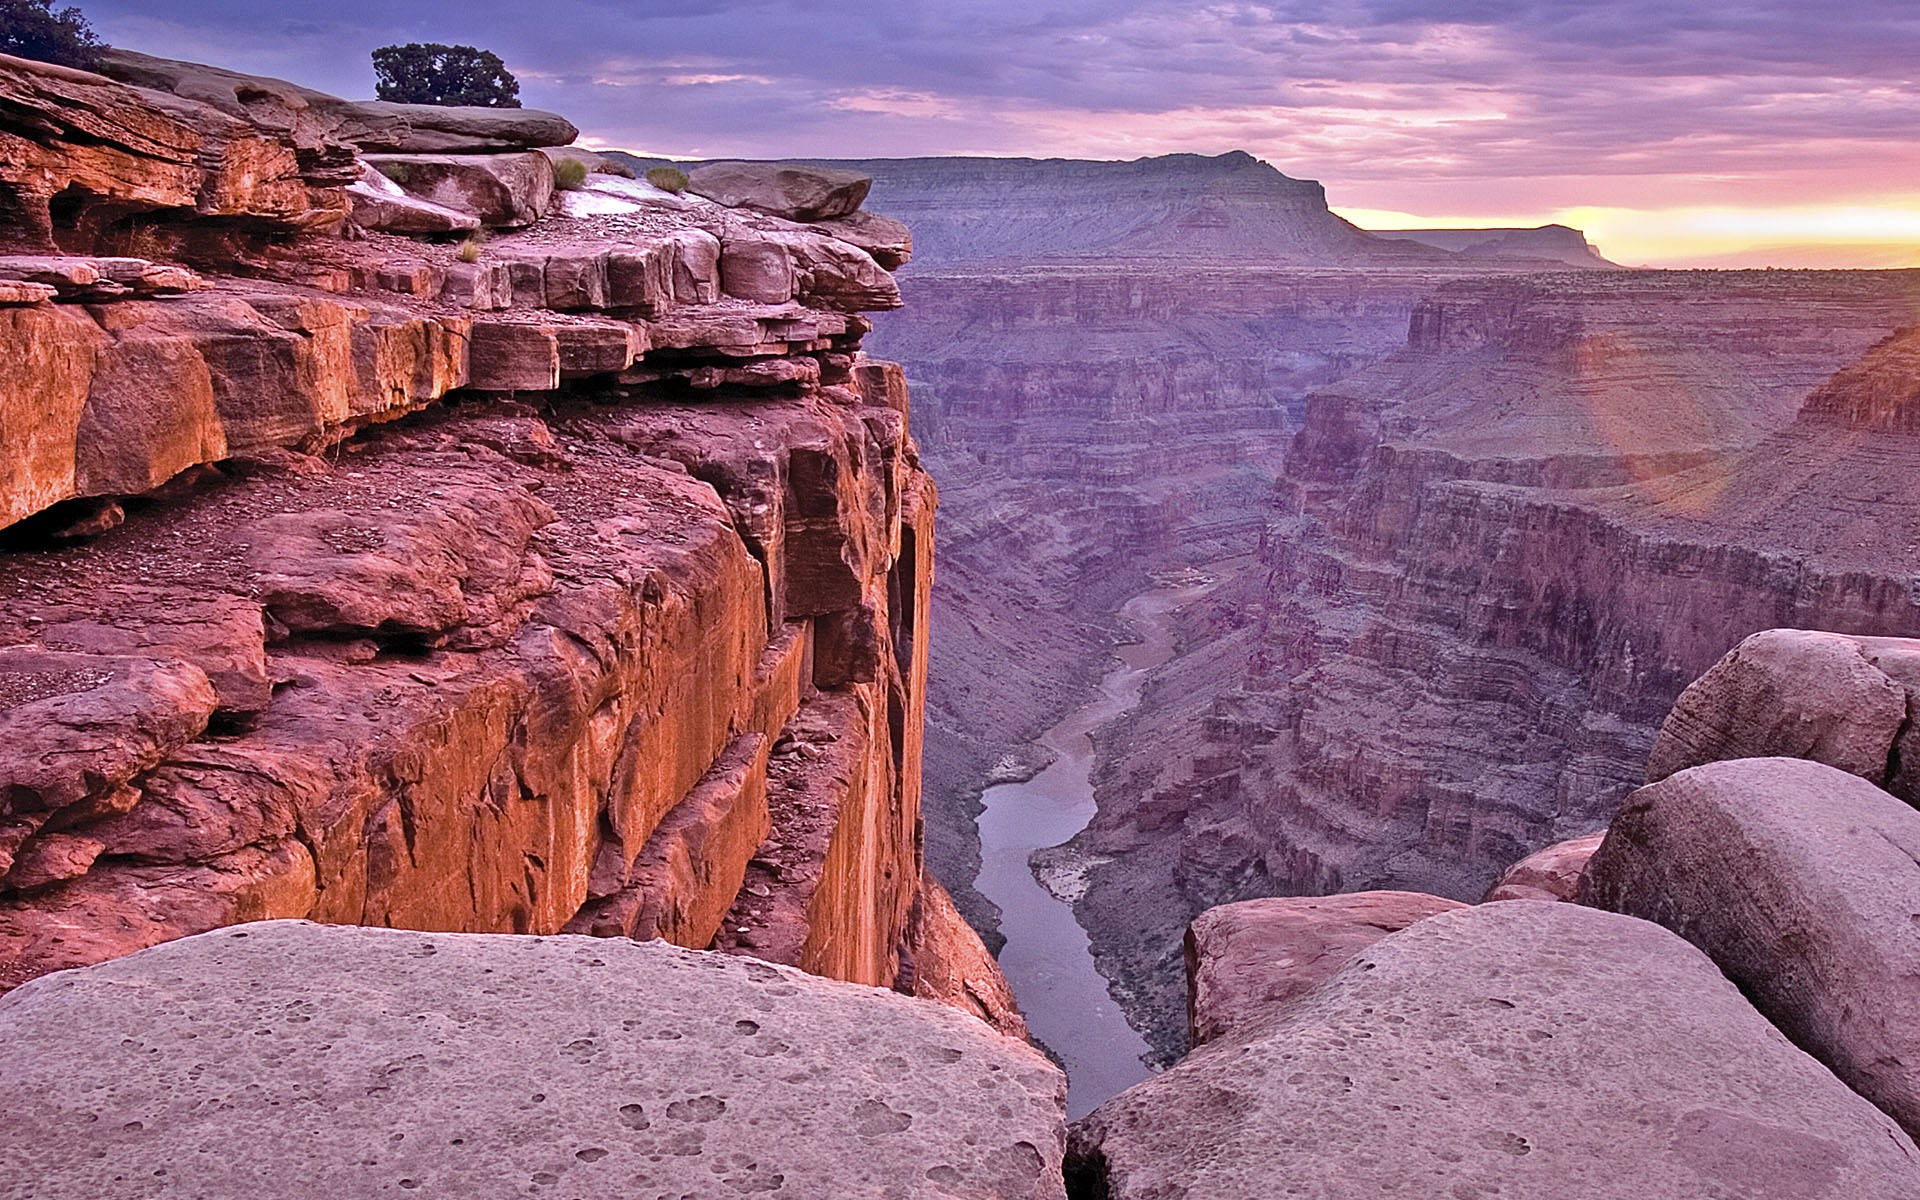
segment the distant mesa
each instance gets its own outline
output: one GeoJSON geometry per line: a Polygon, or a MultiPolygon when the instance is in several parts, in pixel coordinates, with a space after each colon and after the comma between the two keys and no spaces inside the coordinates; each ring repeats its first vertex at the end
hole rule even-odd
{"type": "Polygon", "coordinates": [[[1550,224],[1532,228],[1467,228],[1379,230],[1371,231],[1377,237],[1420,244],[1478,258],[1554,260],[1582,268],[1614,268],[1620,266],[1605,258],[1589,243],[1581,231],[1564,225],[1550,224]]]}
{"type": "MultiPolygon", "coordinates": [[[[1219,155],[1173,154],[1126,161],[969,157],[832,160],[803,160],[807,165],[854,171],[873,179],[869,206],[899,219],[913,230],[915,263],[922,267],[1049,261],[1175,260],[1232,265],[1377,266],[1484,266],[1490,257],[1507,266],[1610,268],[1616,266],[1594,252],[1579,231],[1553,225],[1537,230],[1441,231],[1461,235],[1462,246],[1429,239],[1427,230],[1380,234],[1361,229],[1329,210],[1324,187],[1317,181],[1293,178],[1242,150],[1219,155]]],[[[661,161],[614,154],[638,170],[661,161]]]]}

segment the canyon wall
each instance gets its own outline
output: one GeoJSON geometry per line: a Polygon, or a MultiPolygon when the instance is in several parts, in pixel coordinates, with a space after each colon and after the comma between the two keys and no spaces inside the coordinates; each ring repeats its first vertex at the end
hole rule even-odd
{"type": "Polygon", "coordinates": [[[1450,283],[1419,304],[1402,351],[1308,398],[1261,548],[1262,575],[1241,577],[1187,613],[1186,654],[1149,685],[1148,703],[1104,739],[1097,819],[1060,862],[1088,880],[1078,909],[1107,971],[1166,1053],[1179,1046],[1179,929],[1199,909],[1229,899],[1398,887],[1473,900],[1505,865],[1549,843],[1598,828],[1642,775],[1654,731],[1681,688],[1749,632],[1781,625],[1909,635],[1920,625],[1912,590],[1914,497],[1905,480],[1920,453],[1890,397],[1912,392],[1911,338],[1872,347],[1911,317],[1920,282],[1894,273],[1632,274],[1450,283]]]}
{"type": "Polygon", "coordinates": [[[1290,178],[1242,153],[1209,158],[1182,154],[1130,163],[964,159],[870,160],[847,164],[874,175],[874,203],[912,222],[915,259],[899,272],[906,307],[877,319],[873,346],[906,365],[915,387],[914,429],[944,496],[927,747],[929,859],[970,919],[992,939],[995,914],[967,886],[979,861],[973,822],[983,784],[1029,775],[1040,765],[1030,741],[1071,709],[1106,668],[1120,603],[1158,579],[1193,570],[1223,580],[1251,570],[1280,464],[1307,392],[1350,374],[1399,347],[1416,301],[1445,280],[1505,269],[1540,269],[1546,259],[1495,268],[1436,248],[1392,243],[1361,232],[1328,211],[1320,185],[1290,178]]]}
{"type": "Polygon", "coordinates": [[[1019,1022],[991,964],[920,863],[920,773],[936,493],[909,432],[903,375],[860,350],[868,311],[898,306],[898,290],[872,253],[816,225],[595,174],[577,193],[556,192],[543,148],[573,129],[549,114],[505,114],[452,154],[441,115],[352,106],[283,83],[132,56],[145,87],[3,58],[0,181],[13,205],[0,256],[0,322],[10,353],[0,375],[0,790],[0,988],[231,923],[272,917],[447,931],[664,937],[947,1000],[1010,1029],[1019,1022]]]}

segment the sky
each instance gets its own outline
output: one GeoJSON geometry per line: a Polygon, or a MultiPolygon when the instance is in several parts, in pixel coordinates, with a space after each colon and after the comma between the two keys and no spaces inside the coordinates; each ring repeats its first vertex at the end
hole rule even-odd
{"type": "Polygon", "coordinates": [[[286,78],[341,95],[372,95],[371,49],[394,41],[464,42],[497,51],[520,79],[525,104],[566,113],[592,145],[687,157],[864,157],[959,154],[1125,159],[1160,153],[1248,150],[1292,176],[1322,180],[1334,209],[1365,227],[1573,224],[1617,261],[1645,265],[1920,266],[1920,0],[1281,0],[1275,3],[1190,3],[1173,0],[895,0],[672,0],[76,0],[103,37],[115,45],[286,78]]]}

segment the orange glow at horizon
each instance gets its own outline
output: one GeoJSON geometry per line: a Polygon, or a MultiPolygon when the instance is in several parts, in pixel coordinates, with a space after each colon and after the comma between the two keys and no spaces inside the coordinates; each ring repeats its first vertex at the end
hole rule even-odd
{"type": "Polygon", "coordinates": [[[1335,205],[1335,212],[1365,229],[1515,227],[1561,224],[1581,230],[1601,254],[1622,265],[1671,267],[1920,268],[1920,195],[1888,198],[1872,203],[1767,207],[1697,206],[1663,208],[1580,207],[1550,211],[1432,215],[1335,205]]]}

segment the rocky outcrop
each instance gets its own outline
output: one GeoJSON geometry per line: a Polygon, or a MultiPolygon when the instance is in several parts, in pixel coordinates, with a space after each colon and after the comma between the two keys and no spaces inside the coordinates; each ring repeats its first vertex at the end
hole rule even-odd
{"type": "Polygon", "coordinates": [[[794,221],[817,222],[848,218],[862,207],[873,181],[858,172],[798,164],[750,162],[721,162],[698,167],[689,174],[689,191],[731,208],[750,208],[794,221]]]}
{"type": "Polygon", "coordinates": [[[747,960],[627,941],[433,934],[276,922],[211,933],[33,984],[0,1000],[0,1032],[10,1063],[0,1082],[0,1143],[13,1180],[50,1199],[145,1194],[146,1181],[188,1178],[198,1196],[405,1191],[481,1194],[511,1186],[593,1197],[766,1192],[808,1196],[933,1195],[1034,1200],[1061,1198],[1063,1076],[1037,1053],[956,1012],[747,960]]]}
{"type": "Polygon", "coordinates": [[[1749,636],[1682,693],[1657,735],[1648,759],[1647,782],[1657,782],[1689,767],[1728,759],[1778,757],[1806,758],[1857,775],[1913,803],[1920,800],[1911,720],[1912,688],[1920,685],[1920,642],[1890,638],[1864,638],[1807,630],[1769,630],[1749,636]]]}
{"type": "Polygon", "coordinates": [[[1521,901],[1443,912],[1376,943],[1333,979],[1297,998],[1253,1039],[1221,1041],[1105,1105],[1072,1129],[1068,1160],[1074,1195],[1114,1197],[1267,1197],[1288,1189],[1345,1199],[1500,1193],[1613,1200],[1720,1195],[1748,1200],[1823,1200],[1909,1196],[1920,1173],[1920,1153],[1898,1127],[1779,1035],[1699,951],[1655,925],[1572,905],[1521,901]]]}
{"type": "Polygon", "coordinates": [[[354,151],[412,153],[493,153],[566,145],[574,141],[579,131],[560,115],[531,109],[429,105],[347,100],[279,79],[250,75],[204,64],[161,58],[114,46],[103,53],[99,70],[112,79],[206,104],[251,124],[290,136],[302,153],[346,172],[341,182],[350,181],[354,151]]]}
{"type": "Polygon", "coordinates": [[[175,211],[287,230],[337,225],[346,213],[340,187],[353,178],[352,150],[323,139],[309,140],[289,129],[260,125],[203,102],[122,84],[86,72],[0,55],[0,220],[8,244],[37,251],[95,238],[114,225],[145,214],[175,211]]]}
{"type": "Polygon", "coordinates": [[[1318,987],[1374,942],[1431,915],[1462,907],[1458,902],[1413,893],[1370,892],[1320,898],[1267,898],[1220,906],[1201,914],[1188,928],[1186,939],[1190,1044],[1194,1049],[1224,1037],[1249,1038],[1274,1015],[1285,1012],[1295,998],[1318,987]]]}
{"type": "Polygon", "coordinates": [[[1572,902],[1577,899],[1580,880],[1589,861],[1605,837],[1605,830],[1555,844],[1526,857],[1504,871],[1483,898],[1483,902],[1526,899],[1559,902],[1572,902]]]}
{"type": "Polygon", "coordinates": [[[1632,793],[1582,879],[1582,902],[1661,923],[1702,948],[1777,1026],[1910,1132],[1920,1129],[1920,1045],[1916,1045],[1914,1009],[1920,1005],[1920,942],[1912,918],[1920,900],[1920,813],[1858,777],[1820,763],[1784,758],[1751,758],[1693,767],[1632,793]]]}
{"type": "MultiPolygon", "coordinates": [[[[167,225],[207,270],[99,253],[0,258],[10,359],[0,371],[0,454],[21,467],[0,482],[0,725],[0,988],[226,924],[266,917],[479,932],[592,932],[727,948],[882,987],[901,981],[916,938],[930,945],[927,993],[1016,1029],[989,959],[950,922],[923,920],[919,785],[935,494],[907,431],[905,378],[861,352],[865,308],[897,306],[898,290],[874,258],[809,226],[679,198],[646,216],[557,216],[468,248],[359,229],[352,239],[288,224],[238,258],[197,237],[216,216],[176,203],[167,225]]],[[[66,73],[44,76],[124,119],[203,107],[287,154],[348,135],[311,95],[173,65],[166,78],[221,105],[66,73]]],[[[550,180],[515,200],[530,220],[552,191],[547,156],[470,153],[431,160],[490,177],[527,158],[550,180]]],[[[26,122],[51,160],[86,158],[53,124],[26,122]]]]}

